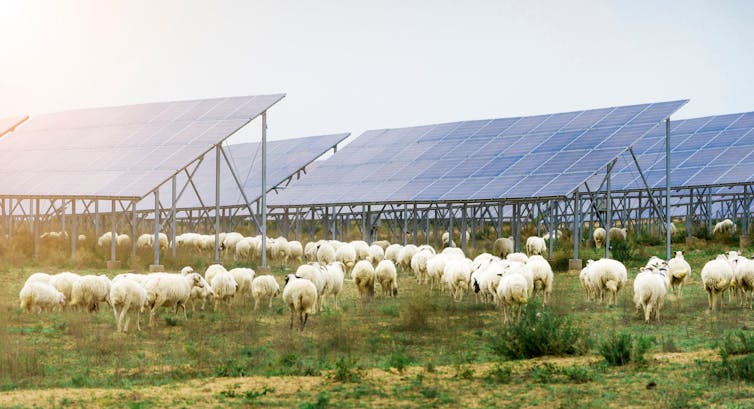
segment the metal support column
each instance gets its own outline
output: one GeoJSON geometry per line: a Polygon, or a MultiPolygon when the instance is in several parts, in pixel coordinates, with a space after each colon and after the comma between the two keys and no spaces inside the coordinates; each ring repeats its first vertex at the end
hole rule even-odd
{"type": "Polygon", "coordinates": [[[266,251],[267,247],[267,207],[266,203],[267,185],[267,113],[266,111],[262,113],[262,149],[261,165],[262,169],[261,194],[261,211],[262,219],[260,225],[262,232],[261,231],[262,247],[261,245],[262,259],[261,266],[266,269],[267,265],[266,251]]]}
{"type": "Polygon", "coordinates": [[[670,260],[671,256],[671,233],[670,226],[671,222],[670,203],[670,120],[669,118],[665,120],[666,142],[666,184],[665,188],[666,192],[665,224],[666,236],[666,260],[670,260]]]}
{"type": "Polygon", "coordinates": [[[548,223],[549,221],[548,232],[549,242],[547,243],[548,247],[548,259],[552,261],[553,246],[555,239],[556,234],[554,225],[555,225],[554,221],[553,206],[555,205],[555,201],[551,200],[548,207],[548,223]]]}
{"type": "Polygon", "coordinates": [[[610,238],[610,231],[612,220],[612,208],[611,185],[611,177],[612,163],[607,165],[606,180],[606,204],[605,233],[605,258],[609,258],[610,238]]]}
{"type": "Polygon", "coordinates": [[[78,237],[77,232],[77,224],[76,205],[76,201],[74,198],[71,202],[71,256],[72,258],[76,256],[76,250],[78,237]]]}
{"type": "Polygon", "coordinates": [[[467,233],[467,205],[465,202],[462,207],[461,222],[461,233],[460,231],[461,239],[460,237],[462,251],[466,254],[467,248],[466,231],[467,233]]]}
{"type": "Polygon", "coordinates": [[[449,237],[448,242],[448,247],[454,247],[453,236],[453,214],[452,205],[448,203],[448,212],[449,222],[448,233],[449,237]]]}
{"type": "Polygon", "coordinates": [[[579,259],[579,250],[581,237],[581,233],[582,223],[580,222],[581,210],[581,204],[578,189],[574,194],[574,208],[573,215],[574,219],[573,236],[573,242],[574,246],[573,253],[573,259],[579,259]]]}
{"type": "Polygon", "coordinates": [[[171,223],[170,229],[171,233],[170,238],[171,254],[172,258],[176,256],[176,177],[174,174],[171,181],[171,219],[170,223],[171,223]]]}
{"type": "Polygon", "coordinates": [[[30,198],[30,205],[33,210],[33,226],[32,230],[33,238],[33,246],[34,244],[33,253],[33,257],[35,260],[38,258],[39,244],[39,234],[40,212],[40,199],[36,199],[33,202],[30,198]]]}
{"type": "MultiPolygon", "coordinates": [[[[154,241],[153,245],[154,257],[154,266],[159,265],[159,255],[160,245],[159,241],[160,221],[159,191],[159,189],[155,189],[154,194],[154,203],[155,207],[154,220],[154,241]]],[[[135,209],[135,202],[134,207],[135,209]]]]}
{"type": "Polygon", "coordinates": [[[116,200],[111,200],[111,262],[115,263],[116,259],[116,247],[117,243],[116,222],[116,200]]]}
{"type": "MultiPolygon", "coordinates": [[[[214,231],[215,235],[214,258],[215,263],[220,263],[220,256],[219,252],[220,248],[220,240],[219,236],[220,230],[220,166],[221,157],[220,146],[219,144],[215,146],[216,159],[215,176],[215,216],[214,231]]],[[[264,245],[264,238],[263,243],[264,245]]]]}

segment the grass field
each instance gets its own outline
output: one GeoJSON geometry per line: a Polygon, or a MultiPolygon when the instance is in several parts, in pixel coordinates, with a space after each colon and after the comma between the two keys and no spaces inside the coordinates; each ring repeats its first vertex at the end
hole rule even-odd
{"type": "MultiPolygon", "coordinates": [[[[341,301],[342,310],[314,314],[303,334],[288,329],[289,315],[280,298],[274,300],[272,310],[253,312],[250,302],[238,302],[231,312],[189,312],[188,320],[163,310],[156,326],[134,334],[117,334],[110,307],[93,314],[63,312],[35,315],[19,311],[17,295],[26,277],[34,271],[61,272],[62,265],[29,265],[8,268],[0,273],[0,407],[289,407],[312,408],[337,407],[670,407],[754,407],[754,366],[739,365],[742,371],[730,371],[718,353],[727,335],[739,330],[751,337],[754,317],[751,310],[728,302],[724,309],[710,314],[699,277],[702,264],[733,245],[709,243],[691,249],[686,256],[694,271],[682,299],[668,297],[660,323],[645,324],[633,306],[631,280],[648,256],[665,254],[662,246],[636,246],[635,258],[629,262],[629,285],[620,293],[618,306],[609,307],[586,302],[576,274],[557,270],[552,302],[543,313],[569,320],[581,333],[579,354],[572,356],[509,360],[495,351],[504,330],[500,311],[469,298],[454,303],[448,295],[419,286],[410,273],[399,274],[399,296],[393,299],[377,298],[365,304],[358,299],[353,284],[347,281],[341,301]],[[629,333],[648,348],[642,360],[639,352],[627,366],[610,366],[600,354],[601,345],[616,333],[629,333]]],[[[281,281],[285,270],[276,266],[272,271],[281,281]]],[[[102,273],[99,269],[72,269],[79,273],[102,273]]],[[[739,356],[726,358],[727,366],[746,358],[739,356]]],[[[592,250],[581,256],[599,258],[597,251],[592,250]]],[[[543,312],[537,297],[535,312],[543,312]]],[[[742,346],[733,352],[753,352],[742,346]]]]}

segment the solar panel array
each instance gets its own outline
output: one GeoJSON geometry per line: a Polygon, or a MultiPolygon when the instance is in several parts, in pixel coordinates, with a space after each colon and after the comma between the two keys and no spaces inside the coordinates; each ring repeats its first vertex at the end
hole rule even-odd
{"type": "MultiPolygon", "coordinates": [[[[314,161],[348,137],[349,133],[343,133],[272,141],[267,142],[267,188],[271,189],[314,161]]],[[[247,198],[251,203],[261,197],[261,142],[230,144],[223,148],[227,155],[239,180],[242,184],[247,198]]],[[[194,174],[193,180],[205,206],[215,206],[215,180],[216,164],[214,151],[209,153],[194,174]]],[[[234,180],[227,162],[221,157],[220,179],[220,206],[237,206],[246,204],[234,180]]],[[[177,202],[176,208],[198,208],[203,206],[190,185],[177,202]]],[[[160,197],[162,202],[169,205],[172,194],[172,185],[168,182],[160,190],[160,197]]],[[[149,209],[154,207],[153,199],[148,197],[139,204],[139,208],[149,209]]],[[[179,191],[186,182],[185,172],[177,178],[177,188],[179,191]]]]}
{"type": "Polygon", "coordinates": [[[183,167],[222,141],[283,98],[285,94],[276,94],[157,103],[77,110],[41,115],[26,122],[14,132],[0,138],[0,195],[33,196],[142,197],[183,167]]]}
{"type": "Polygon", "coordinates": [[[682,100],[535,116],[458,122],[404,128],[367,131],[336,154],[294,187],[269,200],[270,206],[297,206],[321,204],[452,201],[509,198],[555,197],[566,195],[686,103],[682,100]]]}
{"type": "MultiPolygon", "coordinates": [[[[699,187],[754,182],[754,112],[671,121],[671,187],[699,187]]],[[[665,127],[660,127],[642,139],[633,149],[645,177],[650,188],[665,188],[665,127]]],[[[611,189],[615,191],[645,189],[644,184],[632,158],[628,152],[620,156],[611,175],[611,189]]],[[[602,174],[594,177],[588,182],[593,189],[601,183],[602,174]]]]}
{"type": "Polygon", "coordinates": [[[27,119],[27,117],[21,116],[16,116],[14,117],[0,118],[0,137],[4,135],[8,132],[12,130],[22,122],[27,119]]]}

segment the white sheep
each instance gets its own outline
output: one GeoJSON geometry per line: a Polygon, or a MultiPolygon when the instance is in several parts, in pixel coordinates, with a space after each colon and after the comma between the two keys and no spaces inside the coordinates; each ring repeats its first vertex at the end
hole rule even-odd
{"type": "Polygon", "coordinates": [[[591,301],[595,300],[596,296],[596,291],[594,283],[592,283],[589,272],[589,266],[595,261],[591,260],[587,260],[587,264],[581,271],[579,277],[581,285],[585,292],[585,301],[591,301]]]}
{"type": "Polygon", "coordinates": [[[336,261],[343,263],[346,268],[346,271],[350,271],[356,263],[357,259],[356,251],[354,247],[350,244],[346,243],[338,248],[335,254],[336,261]]]}
{"type": "Polygon", "coordinates": [[[235,243],[233,253],[234,261],[248,261],[251,259],[253,243],[254,237],[246,237],[239,240],[235,243]]]}
{"type": "Polygon", "coordinates": [[[544,240],[549,241],[553,239],[553,238],[556,240],[560,240],[562,237],[562,232],[558,229],[557,229],[553,232],[547,232],[540,237],[544,240]]]}
{"type": "Polygon", "coordinates": [[[63,293],[68,301],[70,301],[72,297],[71,291],[72,291],[73,284],[80,276],[77,274],[70,272],[61,272],[50,277],[49,283],[59,291],[63,293]]]}
{"type": "Polygon", "coordinates": [[[425,245],[419,245],[417,248],[417,252],[425,250],[430,252],[433,254],[437,254],[436,250],[431,246],[427,244],[423,244],[425,245]]]}
{"type": "Polygon", "coordinates": [[[479,265],[478,269],[472,273],[472,286],[475,292],[481,297],[484,302],[495,302],[497,299],[497,289],[499,281],[511,264],[509,261],[494,258],[487,264],[479,265]]]}
{"type": "Polygon", "coordinates": [[[522,274],[516,273],[510,273],[502,276],[499,281],[496,293],[498,302],[503,306],[504,323],[508,323],[512,320],[510,316],[513,309],[517,309],[516,320],[520,317],[521,310],[522,306],[528,303],[529,293],[528,294],[529,287],[526,279],[522,274]]]}
{"type": "Polygon", "coordinates": [[[336,261],[335,254],[335,250],[331,243],[325,242],[321,242],[317,247],[316,259],[319,263],[324,264],[328,264],[336,261]]]}
{"type": "Polygon", "coordinates": [[[388,260],[381,260],[375,269],[375,278],[380,284],[384,296],[387,297],[391,296],[396,297],[398,292],[398,284],[396,267],[392,261],[388,260]]]}
{"type": "Polygon", "coordinates": [[[627,240],[627,229],[623,228],[611,227],[609,231],[610,239],[612,241],[627,240]]]}
{"type": "Polygon", "coordinates": [[[427,260],[427,275],[429,278],[431,290],[434,288],[435,283],[443,290],[448,287],[442,285],[445,271],[446,264],[450,260],[458,257],[457,255],[443,254],[438,254],[427,260]]]}
{"type": "MultiPolygon", "coordinates": [[[[446,231],[442,234],[441,239],[442,243],[442,247],[456,247],[456,245],[454,241],[451,242],[449,232],[446,231]]],[[[468,244],[470,240],[470,234],[467,230],[465,234],[466,240],[468,244]]]]}
{"type": "Polygon", "coordinates": [[[357,260],[366,260],[369,255],[369,245],[365,241],[359,240],[350,241],[350,245],[354,248],[356,252],[357,260]]]}
{"type": "Polygon", "coordinates": [[[317,301],[315,311],[322,311],[323,307],[321,304],[323,291],[326,283],[323,274],[324,268],[322,264],[316,263],[310,263],[299,266],[294,274],[298,278],[303,278],[312,282],[317,290],[317,301]]]}
{"type": "Polygon", "coordinates": [[[307,242],[305,246],[304,247],[304,254],[308,262],[312,262],[317,261],[316,252],[317,254],[318,246],[319,242],[307,242]]]}
{"type": "Polygon", "coordinates": [[[186,305],[191,295],[192,287],[201,287],[205,281],[198,273],[190,273],[186,275],[165,273],[152,273],[149,277],[144,286],[147,291],[147,301],[150,308],[150,313],[149,326],[153,326],[156,313],[162,306],[174,306],[176,313],[180,307],[186,320],[186,305]]]}
{"type": "Polygon", "coordinates": [[[26,280],[24,285],[34,282],[39,282],[49,284],[52,276],[49,274],[41,272],[37,272],[32,274],[26,280]]]}
{"type": "Polygon", "coordinates": [[[593,262],[589,266],[589,279],[593,284],[600,302],[606,299],[608,304],[617,304],[617,294],[627,282],[627,271],[624,265],[620,261],[604,258],[593,262]]]}
{"type": "Polygon", "coordinates": [[[462,301],[465,291],[471,289],[471,272],[473,261],[464,257],[454,257],[446,263],[443,275],[443,279],[447,284],[455,301],[462,301]]]}
{"type": "Polygon", "coordinates": [[[506,256],[506,260],[513,262],[515,262],[525,264],[528,262],[528,257],[526,254],[522,253],[511,253],[506,256]]]}
{"type": "Polygon", "coordinates": [[[384,259],[387,259],[393,261],[396,265],[398,262],[398,260],[402,247],[400,244],[390,244],[385,250],[385,254],[384,259]]]}
{"type": "MultiPolygon", "coordinates": [[[[214,302],[215,294],[210,284],[202,277],[201,280],[201,286],[193,286],[191,290],[191,294],[189,300],[191,304],[192,311],[196,311],[196,305],[200,299],[201,301],[200,311],[205,311],[207,301],[214,302]]],[[[191,274],[187,273],[183,275],[191,274]]]]}
{"type": "Polygon", "coordinates": [[[303,261],[304,251],[301,242],[294,240],[288,242],[288,248],[289,258],[293,261],[299,263],[303,261]]]}
{"type": "Polygon", "coordinates": [[[374,265],[379,264],[384,258],[384,249],[377,245],[371,245],[368,249],[369,254],[366,259],[374,265]]]}
{"type": "MultiPolygon", "coordinates": [[[[730,264],[725,256],[719,256],[714,260],[708,261],[704,266],[701,273],[701,277],[704,288],[708,296],[708,304],[710,309],[714,311],[716,309],[718,294],[727,290],[730,286],[734,278],[733,271],[730,264]]],[[[723,297],[720,297],[720,307],[723,308],[723,297]]]]}
{"type": "Polygon", "coordinates": [[[300,331],[304,331],[303,330],[310,314],[313,314],[317,303],[318,294],[317,289],[311,281],[299,278],[290,273],[286,278],[286,282],[282,296],[284,301],[289,307],[291,311],[291,321],[290,328],[293,329],[294,316],[297,312],[299,316],[300,331]]]}
{"type": "Polygon", "coordinates": [[[412,244],[408,244],[400,250],[396,264],[396,266],[400,266],[403,271],[407,271],[410,267],[411,260],[414,255],[418,252],[418,247],[412,244]]]}
{"type": "Polygon", "coordinates": [[[344,264],[336,261],[325,266],[321,272],[324,283],[322,293],[318,299],[324,309],[327,297],[331,295],[334,300],[334,309],[338,310],[338,297],[343,287],[346,268],[344,264]]]}
{"type": "Polygon", "coordinates": [[[545,240],[537,236],[532,236],[527,238],[526,245],[526,251],[528,256],[534,255],[538,255],[542,254],[547,251],[547,246],[545,240]]]}
{"type": "Polygon", "coordinates": [[[411,260],[410,265],[412,269],[419,284],[425,284],[429,279],[427,268],[428,260],[435,256],[433,253],[425,249],[414,254],[411,260]]]}
{"type": "Polygon", "coordinates": [[[109,296],[111,283],[108,277],[104,275],[94,276],[96,275],[88,275],[80,277],[74,281],[71,290],[70,307],[76,307],[80,306],[86,308],[87,311],[92,312],[97,311],[101,302],[109,302],[109,296]]]}
{"type": "Polygon", "coordinates": [[[219,264],[213,264],[209,266],[208,266],[206,270],[205,271],[204,277],[207,282],[211,283],[215,275],[221,272],[228,272],[223,265],[219,264]]]}
{"type": "Polygon", "coordinates": [[[444,249],[443,249],[441,253],[441,254],[445,254],[452,255],[460,257],[465,257],[464,251],[459,248],[455,247],[448,247],[444,249]]]}
{"type": "Polygon", "coordinates": [[[19,293],[20,307],[28,312],[40,311],[52,311],[57,308],[64,306],[67,301],[64,294],[51,285],[46,283],[37,281],[25,284],[19,293]]]}
{"type": "Polygon", "coordinates": [[[254,270],[250,268],[235,268],[228,271],[233,277],[237,284],[236,294],[244,300],[245,298],[250,297],[252,292],[251,287],[255,274],[254,270]]]}
{"type": "Polygon", "coordinates": [[[391,244],[389,241],[385,240],[380,240],[372,242],[372,245],[376,245],[381,247],[383,250],[383,251],[387,249],[391,244]]]}
{"type": "Polygon", "coordinates": [[[255,277],[252,282],[252,295],[254,299],[254,309],[257,310],[260,304],[260,303],[268,303],[268,308],[272,308],[272,299],[280,294],[280,286],[272,275],[261,275],[255,277]]]}
{"type": "Polygon", "coordinates": [[[748,301],[751,310],[754,297],[754,260],[739,256],[734,258],[733,263],[734,278],[735,284],[735,289],[738,294],[739,299],[742,306],[748,301]]]}
{"type": "Polygon", "coordinates": [[[715,224],[711,235],[721,234],[722,235],[733,235],[736,231],[736,225],[729,219],[725,219],[715,224]]]}
{"type": "Polygon", "coordinates": [[[371,263],[365,260],[358,261],[352,270],[351,275],[357,288],[360,298],[370,297],[374,296],[375,278],[375,273],[374,268],[371,263]]]}
{"type": "Polygon", "coordinates": [[[535,297],[537,288],[541,288],[543,297],[542,302],[542,306],[545,306],[549,301],[550,296],[552,292],[554,276],[552,269],[548,261],[541,256],[535,255],[529,258],[527,265],[532,272],[535,287],[534,289],[534,293],[530,294],[530,297],[535,297]]]}
{"type": "Polygon", "coordinates": [[[514,252],[514,243],[513,239],[509,238],[498,238],[493,244],[493,254],[501,258],[505,258],[509,254],[514,252]]]}
{"type": "Polygon", "coordinates": [[[116,245],[119,247],[125,247],[127,248],[131,246],[131,237],[126,234],[121,234],[117,236],[116,241],[116,245]]]}
{"type": "Polygon", "coordinates": [[[596,248],[600,249],[605,242],[606,238],[606,231],[603,227],[599,227],[593,230],[593,238],[595,245],[596,248]]]}
{"type": "Polygon", "coordinates": [[[656,320],[660,321],[660,312],[663,306],[665,297],[667,292],[668,278],[663,273],[659,273],[650,269],[643,268],[634,281],[634,302],[637,309],[642,308],[644,313],[645,322],[649,322],[652,311],[654,310],[656,320]]]}
{"type": "Polygon", "coordinates": [[[136,325],[137,331],[141,331],[140,326],[140,315],[147,306],[147,293],[143,286],[134,280],[128,278],[124,278],[113,282],[109,295],[110,303],[113,309],[115,318],[117,325],[117,332],[128,332],[130,322],[129,311],[135,310],[137,315],[136,325]]]}
{"type": "Polygon", "coordinates": [[[222,241],[223,246],[223,250],[228,253],[235,255],[236,247],[239,242],[245,238],[241,233],[234,232],[227,233],[222,241]]]}
{"type": "Polygon", "coordinates": [[[219,311],[224,303],[228,308],[235,295],[239,286],[234,277],[230,272],[224,271],[218,271],[209,282],[215,297],[215,309],[219,311]]]}
{"type": "Polygon", "coordinates": [[[691,274],[691,268],[688,262],[685,261],[683,251],[676,251],[675,257],[670,259],[668,262],[669,275],[670,283],[673,293],[676,293],[680,297],[683,295],[683,286],[691,274]],[[676,286],[678,287],[676,291],[676,286]]]}

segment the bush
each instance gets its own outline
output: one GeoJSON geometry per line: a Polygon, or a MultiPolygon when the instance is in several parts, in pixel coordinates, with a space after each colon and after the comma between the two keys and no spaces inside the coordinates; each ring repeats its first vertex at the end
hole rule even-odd
{"type": "Polygon", "coordinates": [[[484,378],[485,382],[492,384],[507,384],[511,382],[512,378],[512,368],[498,364],[491,369],[487,372],[484,378]]]}
{"type": "Polygon", "coordinates": [[[610,246],[611,253],[613,258],[623,263],[627,263],[634,257],[635,251],[630,243],[626,240],[616,240],[615,242],[611,241],[610,246]]]}
{"type": "Polygon", "coordinates": [[[336,362],[336,369],[333,375],[334,380],[345,383],[355,383],[360,382],[360,375],[359,371],[355,367],[355,361],[349,358],[341,357],[336,362]]]}
{"type": "Polygon", "coordinates": [[[728,333],[723,337],[722,344],[720,347],[720,355],[723,356],[745,354],[754,352],[754,334],[748,335],[739,329],[732,334],[728,333]]]}
{"type": "Polygon", "coordinates": [[[604,357],[608,364],[616,366],[621,366],[632,362],[643,363],[643,357],[653,343],[652,338],[641,336],[635,337],[628,333],[619,333],[621,334],[612,333],[607,340],[600,345],[599,350],[600,354],[604,357]]]}
{"type": "Polygon", "coordinates": [[[730,380],[740,380],[748,382],[754,382],[754,354],[748,354],[740,358],[731,358],[725,354],[722,358],[722,361],[717,368],[714,368],[709,372],[713,380],[727,379],[730,380]]]}
{"type": "Polygon", "coordinates": [[[533,304],[528,304],[521,315],[521,319],[517,322],[504,327],[491,337],[489,341],[492,352],[510,359],[525,359],[548,355],[562,356],[567,355],[579,355],[585,353],[588,348],[588,340],[583,330],[574,325],[570,318],[558,315],[549,310],[537,311],[537,307],[533,304]]]}

